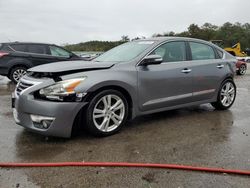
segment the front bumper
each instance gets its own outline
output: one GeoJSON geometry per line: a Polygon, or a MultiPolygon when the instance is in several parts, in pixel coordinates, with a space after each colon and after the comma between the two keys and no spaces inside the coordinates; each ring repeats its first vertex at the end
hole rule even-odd
{"type": "Polygon", "coordinates": [[[87,102],[61,102],[47,101],[35,99],[30,95],[22,95],[18,96],[15,94],[11,95],[16,99],[13,100],[13,112],[15,119],[16,123],[32,131],[32,132],[36,132],[42,135],[48,136],[65,137],[70,137],[71,135],[72,128],[75,118],[78,113],[83,107],[87,105],[87,102]],[[46,116],[55,118],[49,127],[49,128],[45,129],[37,128],[34,123],[31,119],[31,114],[35,115],[46,116]]]}

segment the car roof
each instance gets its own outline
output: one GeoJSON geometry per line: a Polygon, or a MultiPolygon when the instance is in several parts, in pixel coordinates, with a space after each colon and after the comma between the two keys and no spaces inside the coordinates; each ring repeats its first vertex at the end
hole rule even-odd
{"type": "Polygon", "coordinates": [[[143,39],[139,39],[138,41],[157,41],[161,42],[169,40],[180,40],[195,41],[206,42],[210,43],[209,42],[201,39],[193,38],[185,37],[181,37],[169,36],[167,37],[155,37],[143,39]]]}
{"type": "Polygon", "coordinates": [[[31,44],[44,45],[56,45],[54,44],[46,43],[32,42],[21,42],[15,41],[17,42],[4,42],[0,44],[7,44],[11,45],[12,44],[31,44]]]}
{"type": "MultiPolygon", "coordinates": [[[[198,41],[209,42],[204,40],[199,39],[186,37],[181,37],[169,36],[167,37],[154,37],[142,39],[134,40],[137,41],[157,41],[161,42],[169,40],[189,40],[198,41]]],[[[17,42],[4,42],[0,44],[33,44],[48,45],[57,45],[55,44],[47,43],[31,42],[21,42],[15,41],[17,42]]]]}
{"type": "Polygon", "coordinates": [[[221,48],[211,42],[204,40],[195,38],[183,37],[167,36],[169,37],[155,37],[143,39],[135,40],[136,41],[154,41],[156,46],[157,44],[158,46],[158,44],[166,42],[172,40],[181,41],[181,40],[193,42],[198,42],[206,44],[214,47],[218,49],[222,49],[221,48]]]}

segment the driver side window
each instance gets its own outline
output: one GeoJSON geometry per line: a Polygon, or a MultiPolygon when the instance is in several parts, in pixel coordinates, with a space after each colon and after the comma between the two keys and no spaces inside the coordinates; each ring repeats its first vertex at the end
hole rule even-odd
{"type": "Polygon", "coordinates": [[[179,42],[169,42],[162,45],[156,49],[150,54],[153,55],[159,55],[163,58],[163,62],[168,62],[185,61],[186,59],[186,51],[185,42],[181,42],[181,41],[179,42]]]}

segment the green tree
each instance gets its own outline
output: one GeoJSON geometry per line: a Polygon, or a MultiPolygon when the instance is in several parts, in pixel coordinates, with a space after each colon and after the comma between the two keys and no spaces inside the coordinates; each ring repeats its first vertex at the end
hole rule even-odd
{"type": "MultiPolygon", "coordinates": [[[[210,23],[205,23],[201,26],[196,24],[192,24],[188,27],[186,31],[178,33],[172,32],[174,31],[159,33],[155,33],[152,37],[172,36],[176,36],[189,37],[203,39],[208,41],[213,40],[223,40],[224,44],[224,47],[229,47],[233,45],[238,42],[240,42],[243,49],[250,48],[250,23],[246,23],[242,24],[237,22],[235,23],[226,22],[221,26],[217,26],[210,23]]],[[[123,35],[120,41],[90,41],[82,43],[74,44],[68,44],[64,47],[72,51],[106,51],[112,48],[125,42],[130,41],[129,37],[127,35],[123,35]]],[[[139,39],[139,37],[132,39],[133,40],[139,39]]]]}
{"type": "Polygon", "coordinates": [[[129,37],[127,35],[123,35],[122,37],[121,35],[121,41],[125,42],[130,41],[129,37]]]}

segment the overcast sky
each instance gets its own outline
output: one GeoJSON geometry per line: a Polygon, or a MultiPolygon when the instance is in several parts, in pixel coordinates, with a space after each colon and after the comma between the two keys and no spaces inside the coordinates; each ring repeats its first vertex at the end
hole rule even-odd
{"type": "Polygon", "coordinates": [[[170,31],[179,32],[186,30],[191,23],[195,23],[201,25],[206,22],[218,25],[228,22],[239,22],[243,23],[250,22],[250,0],[155,0],[0,0],[0,42],[9,41],[21,41],[46,42],[59,44],[70,43],[77,43],[92,40],[119,40],[122,35],[127,35],[131,38],[138,36],[144,36],[149,37],[156,33],[161,33],[170,31]]]}

